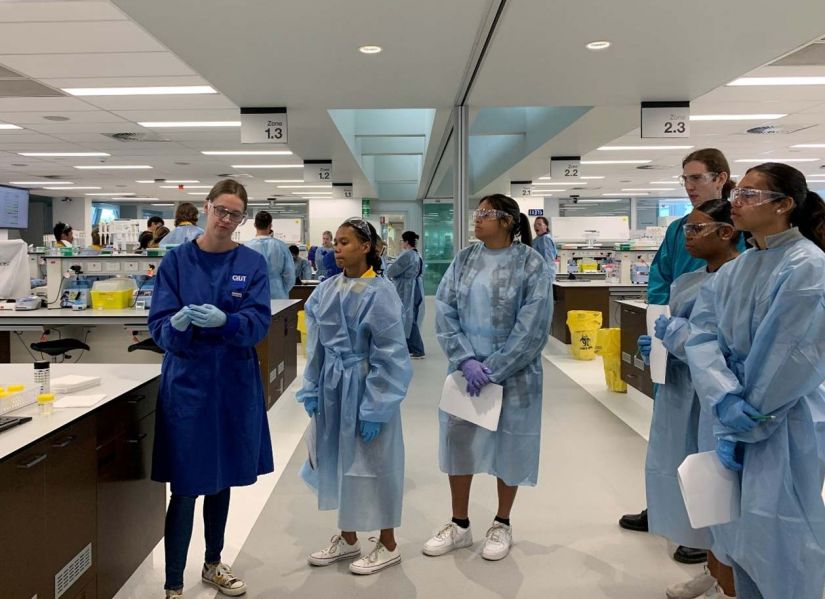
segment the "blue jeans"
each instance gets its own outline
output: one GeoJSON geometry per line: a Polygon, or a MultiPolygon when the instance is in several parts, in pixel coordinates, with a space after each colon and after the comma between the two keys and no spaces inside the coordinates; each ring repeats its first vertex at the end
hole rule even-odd
{"type": "MultiPolygon", "coordinates": [[[[193,527],[194,513],[196,497],[176,495],[173,494],[166,514],[164,543],[166,559],[166,578],[165,589],[182,589],[187,555],[193,527]]],[[[228,513],[231,489],[227,488],[217,494],[204,496],[203,513],[206,545],[205,562],[210,564],[220,562],[221,554],[224,544],[224,535],[228,513]]]]}
{"type": "Polygon", "coordinates": [[[418,304],[414,307],[412,328],[410,335],[407,339],[407,344],[410,354],[415,355],[425,355],[425,350],[423,340],[421,336],[418,324],[418,317],[420,304],[418,304]]]}

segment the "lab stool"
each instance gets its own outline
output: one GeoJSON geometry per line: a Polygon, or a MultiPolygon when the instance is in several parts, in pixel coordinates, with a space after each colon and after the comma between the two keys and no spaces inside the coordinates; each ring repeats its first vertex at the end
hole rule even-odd
{"type": "Polygon", "coordinates": [[[89,351],[90,347],[85,343],[77,339],[71,338],[61,339],[48,341],[36,342],[30,344],[31,349],[50,356],[55,363],[61,355],[64,359],[72,359],[68,352],[76,350],[82,350],[89,351]]]}
{"type": "Polygon", "coordinates": [[[132,344],[128,346],[127,351],[132,352],[138,350],[151,351],[162,355],[166,352],[154,342],[153,338],[149,337],[149,338],[143,340],[132,344]]]}

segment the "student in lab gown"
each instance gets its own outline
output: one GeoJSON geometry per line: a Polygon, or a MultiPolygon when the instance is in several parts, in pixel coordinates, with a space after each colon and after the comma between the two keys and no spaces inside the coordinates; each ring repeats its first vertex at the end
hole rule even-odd
{"type": "Polygon", "coordinates": [[[412,231],[405,231],[402,235],[402,247],[404,251],[388,266],[385,274],[393,283],[401,299],[403,308],[404,326],[408,348],[412,358],[424,358],[425,350],[420,330],[424,315],[423,261],[416,247],[419,235],[412,231]]]}
{"type": "Polygon", "coordinates": [[[540,253],[553,271],[553,275],[555,278],[556,270],[557,248],[549,232],[549,220],[543,216],[538,216],[534,222],[534,230],[536,234],[532,244],[533,249],[540,253]]]}
{"type": "Polygon", "coordinates": [[[412,372],[404,334],[400,301],[392,284],[375,274],[381,263],[376,248],[377,233],[371,224],[360,218],[350,218],[338,228],[335,238],[335,258],[343,272],[322,282],[306,302],[305,309],[308,338],[308,359],[302,388],[296,396],[313,420],[317,464],[306,463],[301,472],[303,479],[316,491],[319,510],[337,510],[340,532],[333,536],[329,545],[310,555],[307,561],[314,566],[325,566],[341,560],[356,560],[348,567],[353,574],[372,574],[399,563],[401,558],[393,530],[400,525],[404,480],[404,448],[401,424],[400,404],[406,395],[412,372]],[[362,557],[357,531],[381,530],[374,548],[362,557]]]}
{"type": "Polygon", "coordinates": [[[488,430],[440,411],[440,467],[449,477],[454,517],[424,545],[425,555],[436,556],[473,544],[468,511],[471,482],[475,474],[485,473],[497,476],[498,508],[496,518],[487,532],[482,558],[499,561],[508,555],[512,538],[510,515],[519,485],[537,485],[542,411],[542,379],[541,352],[546,342],[552,315],[551,272],[543,257],[530,247],[531,237],[529,221],[512,198],[498,194],[483,199],[475,213],[475,236],[482,242],[460,251],[441,280],[436,297],[436,330],[438,340],[448,360],[450,373],[459,369],[467,381],[469,394],[477,395],[489,382],[504,386],[501,417],[497,431],[488,430]]]}
{"type": "Polygon", "coordinates": [[[152,480],[170,483],[172,495],[167,512],[165,534],[167,597],[181,597],[188,545],[191,537],[196,497],[204,496],[206,552],[201,579],[229,596],[243,594],[247,586],[220,560],[232,486],[252,485],[259,475],[273,471],[273,457],[255,345],[266,336],[271,319],[270,301],[265,260],[256,252],[230,240],[235,228],[245,220],[247,197],[244,187],[231,179],[218,182],[209,194],[203,211],[208,215],[206,232],[196,239],[168,251],[158,269],[148,323],[154,341],[165,350],[157,405],[152,480]]]}
{"type": "Polygon", "coordinates": [[[177,207],[175,217],[175,227],[173,231],[160,240],[159,247],[165,247],[168,245],[179,245],[195,239],[204,233],[203,229],[196,224],[198,219],[199,212],[196,206],[189,202],[184,202],[177,207]]]}
{"type": "Polygon", "coordinates": [[[287,245],[280,240],[273,237],[272,224],[272,217],[270,213],[264,210],[258,212],[255,216],[256,237],[244,244],[263,255],[266,261],[269,279],[270,296],[272,300],[289,298],[289,292],[295,284],[295,269],[293,260],[287,245]]]}
{"type": "Polygon", "coordinates": [[[825,509],[822,496],[825,461],[825,292],[825,206],[819,195],[808,190],[804,174],[785,164],[769,163],[750,168],[731,195],[732,216],[737,229],[752,233],[751,248],[739,258],[725,265],[700,293],[693,312],[686,352],[699,398],[715,415],[716,452],[725,467],[741,473],[741,516],[727,528],[726,550],[735,570],[737,598],[744,599],[821,599],[825,585],[825,509]]]}

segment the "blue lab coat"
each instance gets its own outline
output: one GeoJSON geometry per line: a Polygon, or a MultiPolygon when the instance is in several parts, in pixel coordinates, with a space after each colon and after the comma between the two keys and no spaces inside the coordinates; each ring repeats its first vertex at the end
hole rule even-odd
{"type": "Polygon", "coordinates": [[[244,244],[248,247],[263,255],[267,264],[267,269],[269,280],[270,299],[289,299],[289,292],[295,283],[295,274],[293,258],[286,243],[272,237],[257,237],[244,244]]]}
{"type": "Polygon", "coordinates": [[[314,258],[314,263],[316,270],[316,278],[320,280],[330,276],[335,273],[327,273],[327,269],[328,267],[325,261],[325,259],[329,253],[333,255],[333,265],[334,263],[334,247],[326,248],[322,246],[318,246],[315,251],[314,258]]]}
{"type": "Polygon", "coordinates": [[[423,261],[417,250],[409,249],[401,253],[392,264],[387,267],[385,274],[394,284],[402,304],[404,329],[406,338],[410,337],[413,325],[420,326],[424,319],[423,293],[423,261]],[[418,318],[415,318],[416,307],[418,307],[418,318]]]}
{"type": "Polygon", "coordinates": [[[822,490],[825,476],[825,344],[825,253],[794,229],[767,238],[767,249],[751,249],[722,267],[710,283],[701,289],[691,320],[691,335],[685,347],[695,386],[704,408],[711,410],[729,393],[741,397],[763,414],[776,417],[745,433],[736,433],[715,420],[714,435],[742,443],[744,450],[744,469],[741,475],[741,518],[728,525],[727,554],[755,582],[764,599],[821,599],[825,582],[825,518],[822,490]]]}
{"type": "Polygon", "coordinates": [[[312,272],[310,264],[308,260],[303,258],[299,256],[297,259],[293,259],[293,264],[295,271],[296,279],[305,280],[312,280],[312,272]]]}
{"type": "Polygon", "coordinates": [[[338,510],[338,527],[345,531],[368,531],[398,527],[401,522],[404,475],[404,451],[400,407],[412,376],[412,369],[403,329],[400,301],[391,283],[380,277],[352,279],[341,274],[321,282],[305,304],[308,358],[302,388],[296,396],[299,402],[317,398],[320,411],[315,415],[317,467],[314,471],[306,463],[300,472],[306,483],[317,492],[319,510],[338,510]],[[361,420],[382,423],[380,434],[369,443],[362,442],[359,432],[361,420]]]}
{"type": "Polygon", "coordinates": [[[517,243],[500,250],[489,250],[480,242],[461,251],[455,258],[442,279],[436,295],[436,330],[438,340],[448,360],[448,372],[454,372],[467,359],[476,358],[491,370],[490,381],[505,387],[498,431],[491,431],[439,411],[440,427],[440,466],[443,472],[452,475],[488,473],[500,478],[509,486],[537,484],[540,448],[543,376],[541,353],[547,339],[553,307],[551,270],[543,258],[530,247],[517,243]]]}
{"type": "Polygon", "coordinates": [[[267,334],[271,318],[270,301],[265,261],[258,253],[244,246],[222,253],[203,252],[194,241],[168,251],[158,268],[148,323],[154,341],[165,350],[157,407],[152,479],[171,483],[172,493],[180,495],[203,495],[216,493],[228,487],[253,484],[258,475],[273,472],[273,458],[264,400],[264,394],[255,347],[267,334]],[[211,303],[228,314],[224,327],[204,329],[191,325],[182,333],[171,326],[170,320],[185,305],[211,303]]]}
{"type": "Polygon", "coordinates": [[[554,267],[555,261],[557,257],[557,248],[552,238],[549,233],[537,237],[533,240],[532,245],[533,249],[540,253],[547,263],[554,267]]]}

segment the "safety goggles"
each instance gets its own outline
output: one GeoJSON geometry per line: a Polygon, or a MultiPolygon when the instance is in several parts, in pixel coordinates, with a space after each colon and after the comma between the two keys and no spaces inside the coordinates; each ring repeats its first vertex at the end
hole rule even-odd
{"type": "Polygon", "coordinates": [[[372,233],[370,229],[369,225],[366,220],[358,217],[352,217],[347,219],[344,223],[351,226],[355,228],[368,240],[372,240],[372,233]]]}
{"type": "Polygon", "coordinates": [[[230,223],[237,225],[245,224],[247,217],[246,212],[237,212],[229,210],[221,206],[215,205],[210,202],[209,206],[213,215],[222,221],[228,219],[230,223]]]}
{"type": "Polygon", "coordinates": [[[733,206],[740,207],[746,206],[750,207],[754,207],[762,205],[787,197],[787,194],[779,192],[750,188],[734,188],[731,192],[728,200],[733,206]]]}
{"type": "Polygon", "coordinates": [[[473,220],[486,220],[495,218],[500,219],[507,218],[505,217],[509,216],[507,212],[499,210],[491,209],[477,209],[473,211],[473,220]]]}
{"type": "Polygon", "coordinates": [[[684,174],[679,177],[679,180],[682,186],[686,186],[688,182],[694,185],[711,183],[720,173],[712,172],[711,172],[697,174],[685,175],[684,174]]]}
{"type": "Polygon", "coordinates": [[[729,223],[713,222],[711,223],[687,223],[683,225],[683,230],[686,237],[689,238],[704,237],[721,228],[732,226],[729,223]]]}

